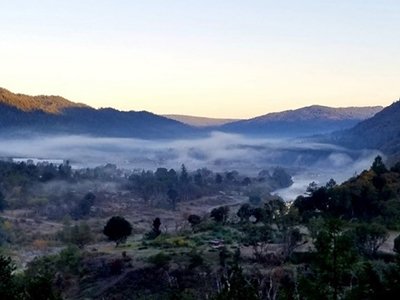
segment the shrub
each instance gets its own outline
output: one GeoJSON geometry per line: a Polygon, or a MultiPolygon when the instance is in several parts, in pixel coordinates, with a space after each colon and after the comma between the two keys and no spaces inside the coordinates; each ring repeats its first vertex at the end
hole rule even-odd
{"type": "Polygon", "coordinates": [[[163,268],[167,266],[171,260],[171,259],[170,255],[166,254],[163,252],[159,252],[158,254],[151,256],[148,258],[148,262],[152,263],[153,264],[158,268],[163,268]]]}

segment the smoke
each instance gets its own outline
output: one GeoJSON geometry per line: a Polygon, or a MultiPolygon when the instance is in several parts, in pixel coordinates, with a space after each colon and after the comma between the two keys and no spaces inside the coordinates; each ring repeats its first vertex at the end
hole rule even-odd
{"type": "MultiPolygon", "coordinates": [[[[215,171],[237,170],[248,175],[255,175],[262,170],[277,166],[287,167],[294,175],[295,183],[291,188],[297,193],[306,187],[302,186],[312,181],[323,183],[332,178],[340,182],[370,166],[375,156],[380,153],[372,150],[354,151],[333,145],[310,142],[306,140],[284,139],[272,139],[252,138],[239,135],[214,132],[207,137],[199,139],[165,140],[147,140],[124,138],[102,138],[87,136],[51,136],[33,137],[29,139],[0,139],[0,156],[8,158],[30,158],[52,160],[69,160],[74,168],[91,167],[112,163],[123,169],[149,169],[153,170],[159,167],[179,168],[182,163],[192,170],[205,167],[215,171]]],[[[290,194],[290,190],[281,191],[281,195],[290,194]]]]}

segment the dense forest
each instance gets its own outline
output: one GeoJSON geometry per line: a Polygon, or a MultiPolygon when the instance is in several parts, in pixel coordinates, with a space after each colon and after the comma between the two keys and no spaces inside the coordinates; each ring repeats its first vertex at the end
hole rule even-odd
{"type": "Polygon", "coordinates": [[[177,170],[160,168],[154,171],[133,171],[121,170],[112,165],[89,169],[72,169],[67,161],[59,166],[47,163],[18,163],[2,161],[0,167],[0,208],[3,212],[0,218],[0,299],[361,299],[394,298],[400,291],[400,163],[388,168],[378,156],[369,169],[341,184],[331,181],[322,186],[311,182],[306,193],[289,203],[271,194],[274,189],[291,185],[291,177],[285,170],[278,168],[261,172],[257,177],[248,177],[233,171],[216,174],[206,169],[190,171],[183,165],[177,170]]]}

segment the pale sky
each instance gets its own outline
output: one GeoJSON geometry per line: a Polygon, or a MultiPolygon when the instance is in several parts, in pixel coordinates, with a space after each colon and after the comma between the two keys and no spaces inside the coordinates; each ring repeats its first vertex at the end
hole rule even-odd
{"type": "Polygon", "coordinates": [[[78,0],[59,1],[49,0],[0,0],[0,86],[15,92],[30,94],[53,94],[96,107],[113,107],[124,110],[147,110],[156,113],[172,113],[216,117],[244,118],[314,104],[342,106],[388,105],[400,97],[400,0],[392,0],[221,0],[78,0]]]}

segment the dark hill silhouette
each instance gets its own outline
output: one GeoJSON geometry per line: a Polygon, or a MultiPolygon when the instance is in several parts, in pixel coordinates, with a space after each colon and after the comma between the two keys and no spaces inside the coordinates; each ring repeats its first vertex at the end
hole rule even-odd
{"type": "Polygon", "coordinates": [[[176,121],[144,111],[120,111],[110,108],[95,109],[86,105],[75,103],[58,96],[31,96],[12,93],[4,89],[0,89],[0,131],[3,135],[30,134],[83,134],[99,136],[127,137],[150,138],[176,138],[182,136],[199,134],[199,130],[176,121]]]}
{"type": "Polygon", "coordinates": [[[400,154],[400,101],[397,101],[384,109],[373,117],[362,122],[353,127],[353,128],[332,134],[332,140],[336,143],[344,145],[348,147],[357,148],[369,148],[378,149],[389,155],[396,155],[400,154]]]}

